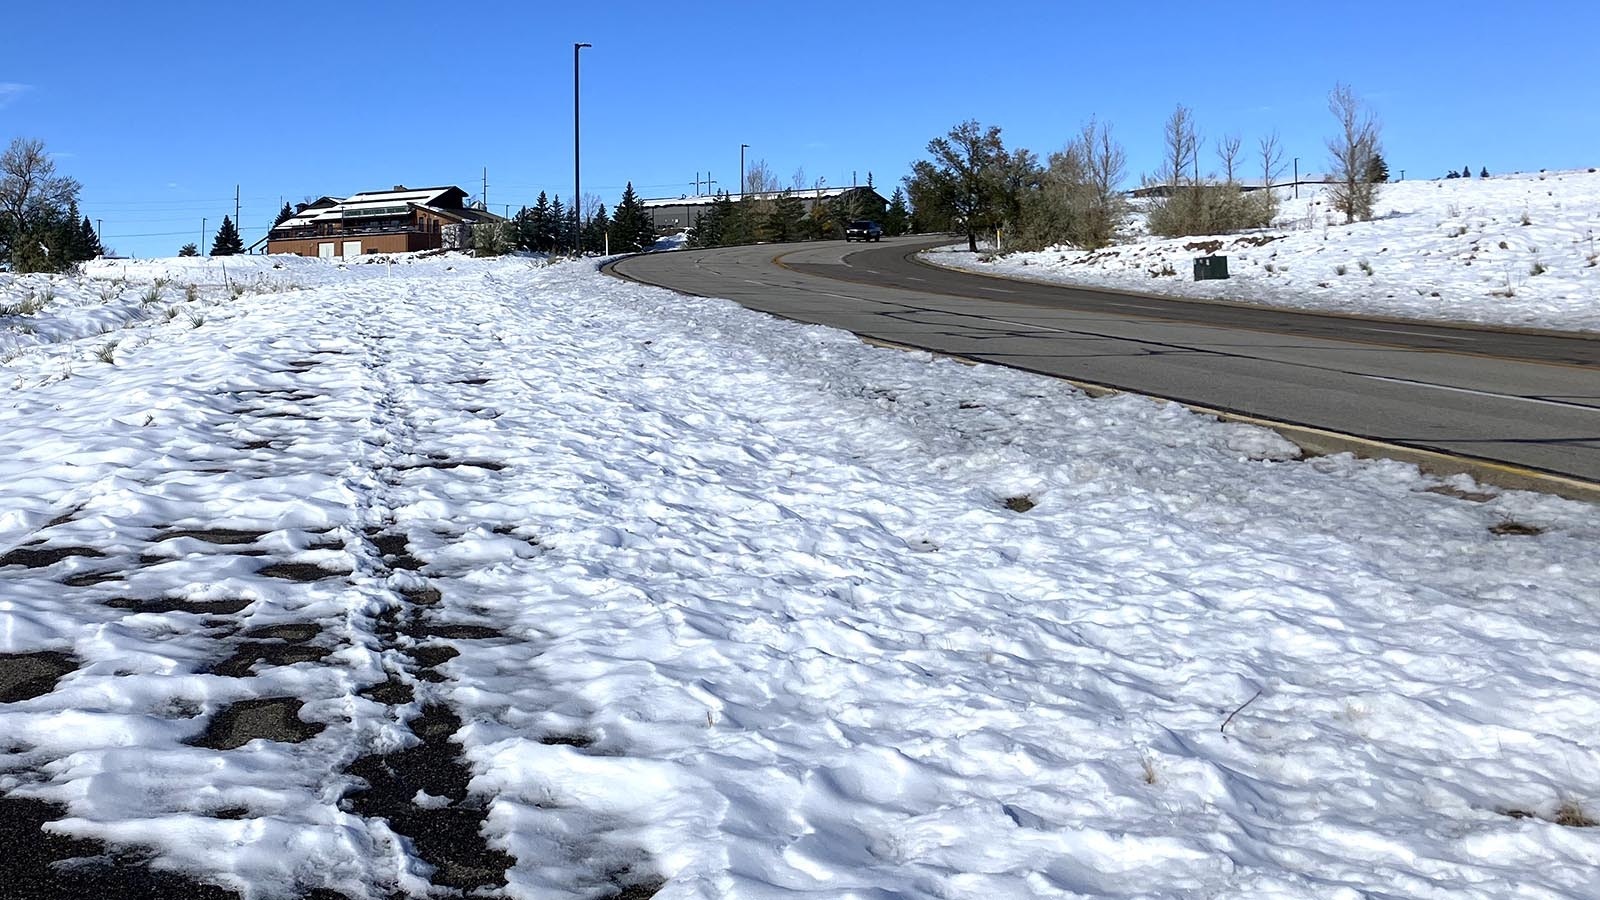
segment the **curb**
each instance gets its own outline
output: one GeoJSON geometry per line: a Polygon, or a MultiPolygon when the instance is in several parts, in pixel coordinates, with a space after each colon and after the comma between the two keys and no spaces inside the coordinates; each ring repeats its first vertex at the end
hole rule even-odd
{"type": "MultiPolygon", "coordinates": [[[[1258,417],[1156,395],[1127,390],[1116,386],[1084,381],[1018,367],[1010,367],[1068,383],[1094,397],[1127,394],[1180,405],[1194,412],[1224,421],[1270,429],[1296,445],[1309,457],[1348,453],[1360,458],[1393,460],[1414,465],[1423,472],[1440,477],[1465,474],[1480,483],[1510,490],[1529,491],[1555,495],[1574,501],[1600,504],[1600,484],[1490,460],[1401,445],[1360,436],[1258,417]]],[[[992,362],[900,343],[857,335],[863,342],[888,349],[932,354],[970,365],[1004,365],[992,362]]]]}

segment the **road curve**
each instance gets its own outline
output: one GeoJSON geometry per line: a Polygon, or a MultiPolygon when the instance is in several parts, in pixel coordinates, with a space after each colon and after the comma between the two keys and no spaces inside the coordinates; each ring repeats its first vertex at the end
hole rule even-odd
{"type": "Polygon", "coordinates": [[[1600,340],[1577,336],[1304,313],[1232,304],[1189,301],[994,278],[928,266],[915,260],[917,251],[938,244],[922,237],[863,246],[838,242],[745,247],[640,255],[607,266],[616,275],[693,294],[731,299],[748,307],[801,321],[845,328],[866,337],[1150,395],[1255,418],[1600,484],[1600,340]]]}

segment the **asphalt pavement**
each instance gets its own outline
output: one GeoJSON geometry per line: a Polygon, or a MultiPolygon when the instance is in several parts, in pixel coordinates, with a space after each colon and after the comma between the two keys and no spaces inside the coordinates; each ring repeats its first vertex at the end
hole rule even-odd
{"type": "Polygon", "coordinates": [[[1600,339],[1536,331],[1447,326],[1407,321],[1284,311],[1235,303],[1191,301],[988,277],[929,266],[914,257],[920,250],[951,241],[922,237],[868,244],[836,242],[756,246],[651,254],[624,259],[607,268],[621,276],[698,295],[720,297],[795,320],[844,328],[870,338],[1169,399],[1210,409],[1508,469],[1600,483],[1600,339]]]}

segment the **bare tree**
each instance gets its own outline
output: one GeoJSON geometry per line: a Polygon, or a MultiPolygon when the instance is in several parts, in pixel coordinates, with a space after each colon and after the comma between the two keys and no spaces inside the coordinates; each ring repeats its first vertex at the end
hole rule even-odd
{"type": "Polygon", "coordinates": [[[1277,178],[1283,171],[1282,163],[1284,154],[1278,134],[1274,132],[1258,140],[1259,158],[1262,169],[1263,187],[1270,189],[1275,183],[1277,178]]]}
{"type": "Polygon", "coordinates": [[[1225,184],[1232,185],[1236,183],[1236,171],[1240,155],[1242,140],[1237,134],[1227,134],[1218,139],[1216,146],[1216,152],[1222,164],[1225,184]]]}
{"type": "Polygon", "coordinates": [[[1085,229],[1085,246],[1096,247],[1108,245],[1126,217],[1126,205],[1119,188],[1126,175],[1126,153],[1121,144],[1114,139],[1110,123],[1099,123],[1092,118],[1083,127],[1078,138],[1089,190],[1088,204],[1089,220],[1085,229]]]}
{"type": "Polygon", "coordinates": [[[1339,82],[1329,96],[1329,108],[1338,123],[1338,132],[1327,141],[1335,183],[1330,193],[1333,208],[1345,214],[1347,223],[1371,218],[1378,188],[1368,177],[1369,170],[1380,151],[1379,125],[1373,113],[1348,85],[1339,82]]]}
{"type": "Polygon", "coordinates": [[[770,168],[764,159],[758,159],[749,163],[746,169],[744,179],[743,192],[747,194],[776,193],[779,189],[779,180],[770,168]]]}
{"type": "Polygon", "coordinates": [[[790,189],[794,191],[800,191],[805,190],[811,187],[810,181],[808,182],[804,167],[800,166],[795,169],[791,177],[790,189]]]}
{"type": "Polygon", "coordinates": [[[1019,214],[1007,245],[1022,249],[1040,249],[1062,243],[1088,249],[1106,246],[1125,219],[1125,205],[1118,189],[1126,173],[1126,154],[1112,136],[1111,127],[1090,119],[1061,151],[1050,154],[1047,165],[1032,177],[1033,181],[1021,192],[1019,214]]]}
{"type": "Polygon", "coordinates": [[[55,164],[45,151],[43,142],[35,139],[16,138],[0,158],[0,216],[20,231],[38,222],[41,217],[63,210],[76,201],[81,187],[77,181],[68,177],[55,175],[55,164]]]}
{"type": "Polygon", "coordinates": [[[1198,183],[1198,149],[1200,140],[1191,109],[1178,103],[1164,127],[1164,159],[1161,167],[1156,174],[1156,182],[1166,184],[1174,193],[1193,169],[1193,183],[1198,183]]]}

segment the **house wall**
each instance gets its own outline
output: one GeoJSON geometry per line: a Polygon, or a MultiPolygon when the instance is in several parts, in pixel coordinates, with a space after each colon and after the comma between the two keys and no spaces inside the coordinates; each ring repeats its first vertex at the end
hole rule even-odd
{"type": "Polygon", "coordinates": [[[380,253],[396,253],[435,249],[441,245],[439,233],[409,233],[348,235],[333,234],[323,237],[268,241],[267,250],[269,254],[289,254],[313,257],[319,256],[319,245],[326,242],[333,242],[335,256],[342,255],[344,243],[348,240],[360,240],[363,254],[380,253]]]}

